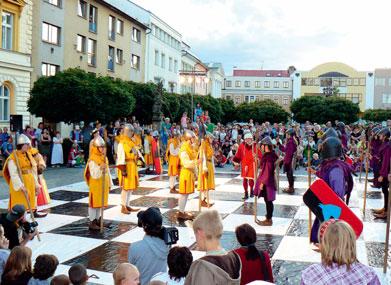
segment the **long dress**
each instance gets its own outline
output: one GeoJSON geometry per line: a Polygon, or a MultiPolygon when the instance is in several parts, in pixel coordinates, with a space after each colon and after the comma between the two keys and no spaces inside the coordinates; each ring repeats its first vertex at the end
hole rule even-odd
{"type": "Polygon", "coordinates": [[[63,158],[63,152],[62,143],[57,143],[59,142],[63,139],[55,137],[53,139],[53,146],[52,151],[51,164],[53,165],[58,164],[62,164],[64,163],[63,158]]]}

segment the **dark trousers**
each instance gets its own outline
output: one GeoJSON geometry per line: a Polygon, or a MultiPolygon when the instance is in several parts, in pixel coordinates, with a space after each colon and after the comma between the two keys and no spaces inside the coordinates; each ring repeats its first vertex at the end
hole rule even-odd
{"type": "Polygon", "coordinates": [[[266,207],[266,219],[272,219],[274,208],[273,201],[268,201],[267,198],[267,194],[266,187],[265,185],[263,191],[264,200],[266,207]]]}
{"type": "Polygon", "coordinates": [[[294,187],[294,181],[293,170],[291,166],[290,168],[286,173],[288,181],[289,187],[292,188],[294,187]]]}
{"type": "Polygon", "coordinates": [[[381,184],[382,191],[384,196],[384,209],[387,210],[388,206],[389,189],[389,183],[387,179],[387,178],[384,177],[384,179],[382,183],[381,184]]]}

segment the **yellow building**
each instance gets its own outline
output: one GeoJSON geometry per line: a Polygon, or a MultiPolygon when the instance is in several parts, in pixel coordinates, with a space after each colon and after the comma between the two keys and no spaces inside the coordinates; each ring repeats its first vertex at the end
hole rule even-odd
{"type": "Polygon", "coordinates": [[[342,97],[352,101],[354,103],[358,103],[361,110],[365,110],[366,106],[370,103],[371,104],[370,100],[371,92],[367,91],[367,80],[372,81],[373,74],[362,71],[358,71],[350,66],[339,62],[329,62],[317,66],[312,69],[313,70],[296,73],[295,79],[299,80],[300,87],[297,95],[302,96],[313,96],[337,94],[342,97]]]}

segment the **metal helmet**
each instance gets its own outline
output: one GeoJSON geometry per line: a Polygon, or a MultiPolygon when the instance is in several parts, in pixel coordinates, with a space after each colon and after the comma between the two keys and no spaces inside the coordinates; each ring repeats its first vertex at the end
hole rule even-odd
{"type": "Polygon", "coordinates": [[[295,135],[295,130],[292,128],[289,129],[285,132],[291,136],[295,135]]]}
{"type": "Polygon", "coordinates": [[[343,154],[341,141],[337,138],[333,137],[330,137],[323,141],[321,151],[322,158],[325,159],[338,158],[342,156],[343,154]]]}
{"type": "Polygon", "coordinates": [[[154,137],[159,137],[159,132],[155,130],[152,135],[154,137]]]}
{"type": "Polygon", "coordinates": [[[133,136],[134,132],[134,127],[130,124],[125,124],[124,129],[123,127],[124,133],[125,135],[131,138],[133,136]]]}
{"type": "Polygon", "coordinates": [[[134,128],[134,133],[138,135],[142,134],[141,133],[141,128],[137,127],[138,128],[134,128]]]}
{"type": "Polygon", "coordinates": [[[172,135],[175,137],[179,137],[181,134],[179,130],[175,130],[174,128],[172,135]]]}
{"type": "Polygon", "coordinates": [[[105,143],[104,139],[100,136],[98,136],[98,137],[94,139],[93,143],[95,147],[105,147],[105,143]]]}
{"type": "Polygon", "coordinates": [[[378,135],[381,135],[388,139],[390,138],[391,132],[390,134],[390,129],[385,127],[386,128],[382,128],[378,133],[378,135]]]}
{"type": "Polygon", "coordinates": [[[197,136],[195,134],[193,131],[187,129],[187,130],[184,131],[184,135],[183,135],[185,139],[185,140],[189,140],[197,136]]]}
{"type": "Polygon", "coordinates": [[[322,135],[321,140],[323,141],[329,137],[338,137],[338,135],[337,131],[333,128],[328,128],[324,134],[322,135]]]}
{"type": "Polygon", "coordinates": [[[31,144],[31,141],[30,140],[26,135],[22,134],[18,136],[17,141],[17,145],[31,144]]]}
{"type": "Polygon", "coordinates": [[[150,134],[150,130],[149,129],[145,129],[144,132],[145,135],[149,135],[150,134]]]}
{"type": "Polygon", "coordinates": [[[248,131],[248,133],[247,131],[244,135],[244,139],[246,140],[247,139],[253,139],[253,137],[252,133],[248,131]]]}
{"type": "Polygon", "coordinates": [[[379,131],[382,130],[378,127],[374,127],[371,131],[371,136],[377,136],[379,131]]]}
{"type": "Polygon", "coordinates": [[[205,135],[205,138],[208,138],[215,139],[215,137],[212,133],[207,131],[205,135]]]}
{"type": "Polygon", "coordinates": [[[338,122],[336,125],[337,130],[345,130],[345,124],[342,122],[338,122]]]}
{"type": "Polygon", "coordinates": [[[273,142],[270,136],[267,136],[263,138],[260,142],[261,145],[265,145],[272,146],[273,144],[273,142]]]}

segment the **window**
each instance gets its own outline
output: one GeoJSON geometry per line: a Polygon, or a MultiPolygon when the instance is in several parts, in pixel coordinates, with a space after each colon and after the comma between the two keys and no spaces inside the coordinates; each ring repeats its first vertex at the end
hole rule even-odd
{"type": "Polygon", "coordinates": [[[116,26],[116,30],[117,34],[122,35],[123,35],[123,30],[124,24],[122,20],[117,19],[116,26]]]}
{"type": "Polygon", "coordinates": [[[226,87],[232,87],[232,81],[226,81],[226,87]]]}
{"type": "Polygon", "coordinates": [[[46,0],[44,1],[55,6],[60,7],[61,7],[61,0],[46,0]]]}
{"type": "Polygon", "coordinates": [[[108,33],[109,39],[114,41],[115,39],[115,24],[116,20],[115,17],[111,16],[109,16],[109,22],[108,33]]]}
{"type": "Polygon", "coordinates": [[[177,73],[178,73],[178,61],[176,60],[174,60],[174,72],[177,73]]]}
{"type": "Polygon", "coordinates": [[[274,97],[273,99],[275,103],[279,104],[279,98],[278,97],[274,97]]]}
{"type": "Polygon", "coordinates": [[[279,88],[279,82],[278,81],[274,81],[274,83],[273,87],[275,88],[279,88]]]}
{"type": "Polygon", "coordinates": [[[260,88],[261,86],[261,82],[259,81],[255,81],[255,88],[260,88]]]}
{"type": "Polygon", "coordinates": [[[132,34],[132,40],[138,43],[141,43],[141,31],[138,29],[133,27],[132,34]]]}
{"type": "Polygon", "coordinates": [[[289,81],[284,81],[283,84],[283,88],[289,88],[289,81]]]}
{"type": "Polygon", "coordinates": [[[97,33],[97,8],[92,5],[90,5],[89,14],[89,31],[96,33],[97,33]]]}
{"type": "Polygon", "coordinates": [[[78,0],[78,16],[80,16],[84,18],[87,18],[87,5],[86,1],[82,0],[78,0]]]}
{"type": "Polygon", "coordinates": [[[244,84],[245,82],[245,87],[250,87],[250,81],[245,81],[244,84]]]}
{"type": "Polygon", "coordinates": [[[364,78],[360,78],[360,86],[365,86],[366,82],[366,79],[364,78]]]}
{"type": "Polygon", "coordinates": [[[171,57],[169,57],[169,71],[173,71],[173,61],[171,57]]]}
{"type": "Polygon", "coordinates": [[[111,46],[109,46],[108,57],[108,70],[110,71],[114,71],[114,56],[115,48],[111,46]]]}
{"type": "Polygon", "coordinates": [[[235,81],[235,87],[241,87],[241,81],[235,81]]]}
{"type": "Polygon", "coordinates": [[[88,39],[87,54],[88,52],[88,64],[92,66],[96,66],[96,41],[92,39],[88,39]]]}
{"type": "Polygon", "coordinates": [[[42,29],[42,40],[49,43],[59,45],[60,33],[60,28],[56,26],[43,22],[42,29]]]}
{"type": "Polygon", "coordinates": [[[131,67],[137,70],[141,69],[140,68],[140,57],[136,55],[132,54],[131,63],[131,67]]]}
{"type": "Polygon", "coordinates": [[[250,102],[254,102],[255,100],[255,96],[250,96],[250,102]]]}
{"type": "Polygon", "coordinates": [[[245,102],[248,103],[249,103],[249,96],[245,96],[244,99],[245,102]]]}
{"type": "Polygon", "coordinates": [[[283,105],[288,105],[288,98],[284,98],[283,101],[283,105]]]}
{"type": "Polygon", "coordinates": [[[382,95],[383,103],[384,104],[391,104],[391,94],[384,94],[382,95]]]}
{"type": "Polygon", "coordinates": [[[60,66],[47,63],[42,63],[41,69],[42,71],[42,76],[53,76],[59,71],[59,67],[60,66]]]}
{"type": "Polygon", "coordinates": [[[345,78],[341,78],[340,81],[340,86],[342,87],[346,87],[346,79],[345,78]]]}
{"type": "Polygon", "coordinates": [[[161,68],[165,68],[165,54],[162,53],[161,56],[161,68]]]}
{"type": "Polygon", "coordinates": [[[231,100],[231,96],[230,95],[226,95],[226,98],[227,100],[231,100]]]}
{"type": "Polygon", "coordinates": [[[385,86],[385,78],[376,78],[375,81],[375,85],[378,86],[385,86]]]}
{"type": "Polygon", "coordinates": [[[264,81],[264,87],[266,88],[270,88],[270,81],[264,81]]]}
{"type": "Polygon", "coordinates": [[[81,35],[77,35],[77,46],[76,50],[79,52],[85,53],[86,51],[86,37],[85,37],[81,35]]]}
{"type": "Polygon", "coordinates": [[[4,49],[11,50],[13,49],[13,43],[14,23],[14,15],[11,13],[3,11],[2,16],[2,46],[0,46],[4,49]]]}
{"type": "Polygon", "coordinates": [[[0,121],[8,121],[9,119],[9,114],[10,96],[10,89],[5,85],[1,85],[0,88],[0,121]]]}
{"type": "Polygon", "coordinates": [[[122,64],[123,62],[123,50],[119,49],[117,49],[116,52],[116,63],[118,64],[122,64]]]}
{"type": "Polygon", "coordinates": [[[354,86],[358,86],[359,84],[359,79],[358,78],[354,78],[353,80],[353,84],[354,86]]]}
{"type": "Polygon", "coordinates": [[[159,64],[159,51],[157,50],[155,50],[155,65],[158,66],[159,64]]]}
{"type": "Polygon", "coordinates": [[[349,78],[347,80],[347,86],[351,86],[352,84],[352,80],[353,79],[349,78]]]}

